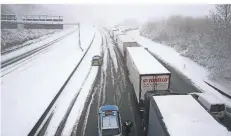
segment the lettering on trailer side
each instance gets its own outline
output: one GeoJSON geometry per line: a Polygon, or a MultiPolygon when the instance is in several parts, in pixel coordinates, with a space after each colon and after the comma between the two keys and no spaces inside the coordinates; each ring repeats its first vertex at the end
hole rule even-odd
{"type": "Polygon", "coordinates": [[[160,90],[168,90],[169,84],[168,86],[169,82],[169,75],[159,75],[157,76],[141,76],[141,99],[145,98],[144,97],[145,92],[149,91],[160,90]]]}
{"type": "Polygon", "coordinates": [[[144,84],[148,82],[167,82],[168,80],[168,78],[154,78],[156,79],[152,78],[150,79],[143,79],[143,82],[144,84]]]}

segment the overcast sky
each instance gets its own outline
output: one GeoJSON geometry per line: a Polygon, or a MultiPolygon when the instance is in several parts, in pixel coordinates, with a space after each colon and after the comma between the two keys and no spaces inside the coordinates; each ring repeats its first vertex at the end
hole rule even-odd
{"type": "Polygon", "coordinates": [[[77,20],[86,21],[94,21],[103,20],[107,22],[116,22],[121,21],[127,18],[133,18],[138,20],[142,22],[146,20],[151,18],[154,19],[160,19],[164,17],[167,17],[171,15],[179,15],[192,16],[196,17],[197,16],[203,16],[208,14],[210,10],[214,8],[214,5],[204,4],[191,4],[193,5],[185,4],[160,4],[144,5],[146,4],[141,5],[133,4],[134,5],[129,4],[119,5],[120,4],[114,5],[104,5],[100,4],[96,5],[97,4],[91,5],[65,5],[53,6],[49,5],[49,9],[53,11],[53,9],[57,11],[58,7],[62,8],[62,10],[58,10],[60,14],[66,14],[70,17],[71,16],[77,20]]]}
{"type": "MultiPolygon", "coordinates": [[[[70,21],[94,22],[98,21],[103,22],[118,22],[122,21],[127,18],[131,18],[136,19],[141,22],[143,22],[151,18],[154,20],[162,19],[163,17],[167,17],[171,15],[176,15],[195,16],[193,17],[199,16],[203,16],[208,14],[210,10],[214,8],[214,5],[204,4],[147,4],[122,4],[100,4],[76,5],[78,4],[72,5],[39,5],[15,5],[10,9],[18,10],[22,11],[22,14],[38,14],[63,15],[65,20],[70,21]]],[[[19,11],[15,11],[16,13],[19,11]]]]}

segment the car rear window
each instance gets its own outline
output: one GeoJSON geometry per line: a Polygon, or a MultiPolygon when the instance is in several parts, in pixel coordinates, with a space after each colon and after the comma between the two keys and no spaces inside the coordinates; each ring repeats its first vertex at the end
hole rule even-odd
{"type": "Polygon", "coordinates": [[[102,131],[102,135],[105,136],[109,136],[116,135],[120,134],[120,132],[118,128],[114,128],[116,129],[103,129],[102,131]]]}
{"type": "Polygon", "coordinates": [[[225,106],[223,105],[212,105],[210,111],[213,112],[217,112],[224,111],[225,110],[225,106]]]}

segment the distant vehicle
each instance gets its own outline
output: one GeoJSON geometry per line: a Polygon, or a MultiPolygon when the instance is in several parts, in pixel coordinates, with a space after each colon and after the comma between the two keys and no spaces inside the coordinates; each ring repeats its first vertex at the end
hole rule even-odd
{"type": "Polygon", "coordinates": [[[206,110],[212,114],[213,114],[213,116],[219,119],[222,119],[224,117],[225,111],[225,104],[222,102],[217,98],[213,95],[208,93],[192,93],[190,94],[194,96],[194,98],[195,98],[203,105],[206,110]]]}
{"type": "Polygon", "coordinates": [[[92,66],[100,66],[102,64],[103,60],[101,56],[100,55],[96,55],[92,57],[92,66]]]}
{"type": "Polygon", "coordinates": [[[121,53],[125,58],[126,55],[126,51],[127,47],[139,47],[139,45],[134,39],[134,38],[128,35],[123,35],[121,34],[117,36],[117,42],[116,40],[119,49],[121,53]]]}
{"type": "Polygon", "coordinates": [[[191,95],[163,95],[159,96],[154,96],[150,97],[150,102],[145,116],[146,124],[146,136],[193,136],[191,135],[199,136],[203,136],[207,135],[212,136],[229,136],[230,132],[222,125],[213,118],[191,95]]]}
{"type": "Polygon", "coordinates": [[[98,130],[99,136],[122,136],[122,132],[123,132],[122,128],[122,124],[120,115],[118,107],[115,105],[104,105],[99,108],[98,117],[98,130]]]}
{"type": "Polygon", "coordinates": [[[124,35],[126,34],[120,31],[114,31],[113,38],[116,43],[118,42],[118,39],[117,39],[119,35],[124,35]]]}

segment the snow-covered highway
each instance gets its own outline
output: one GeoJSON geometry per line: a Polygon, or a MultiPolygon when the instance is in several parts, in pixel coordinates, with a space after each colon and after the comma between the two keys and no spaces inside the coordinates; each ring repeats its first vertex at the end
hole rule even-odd
{"type": "MultiPolygon", "coordinates": [[[[25,61],[18,61],[20,67],[14,68],[16,65],[7,66],[9,70],[2,78],[2,135],[6,136],[17,135],[21,136],[28,135],[51,136],[55,135],[74,136],[86,136],[97,135],[97,112],[100,106],[107,104],[114,104],[118,106],[120,110],[122,121],[129,119],[134,122],[134,126],[131,132],[132,136],[142,136],[141,122],[135,97],[133,87],[129,80],[126,65],[124,59],[119,51],[115,42],[112,38],[107,29],[85,25],[81,27],[81,43],[82,51],[78,44],[78,28],[74,32],[63,39],[55,43],[44,51],[36,55],[32,55],[31,58],[25,61]],[[101,67],[91,66],[91,60],[94,55],[103,55],[103,63],[101,67]]],[[[174,69],[170,67],[163,62],[160,62],[171,71],[171,82],[170,89],[175,92],[185,93],[198,92],[199,90],[174,69]]],[[[149,40],[144,40],[139,43],[154,51],[153,42],[146,44],[149,40]]],[[[7,72],[7,70],[2,69],[2,73],[7,72]]]]}
{"type": "Polygon", "coordinates": [[[1,94],[2,104],[2,135],[6,136],[17,135],[27,135],[31,130],[36,123],[49,105],[71,73],[81,59],[85,51],[89,46],[93,38],[94,34],[96,30],[94,27],[85,25],[81,29],[81,44],[84,51],[79,48],[78,41],[78,30],[67,37],[52,45],[47,51],[40,54],[35,57],[26,63],[3,77],[1,82],[2,88],[1,94]]]}
{"type": "Polygon", "coordinates": [[[54,104],[55,108],[52,115],[51,119],[48,124],[47,130],[44,130],[47,136],[60,135],[71,135],[75,130],[74,126],[77,124],[81,114],[82,109],[84,108],[84,104],[90,92],[93,85],[98,72],[98,67],[91,66],[91,62],[92,56],[96,55],[100,55],[101,38],[101,34],[97,31],[96,31],[94,40],[90,46],[91,46],[84,57],[80,64],[74,73],[71,77],[64,89],[60,95],[56,103],[54,104]]]}

